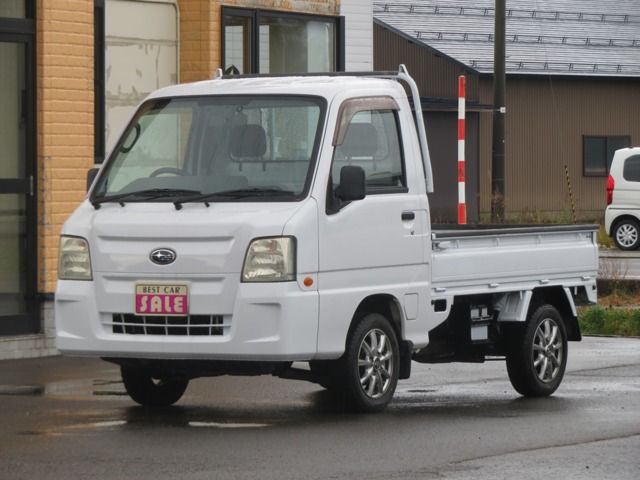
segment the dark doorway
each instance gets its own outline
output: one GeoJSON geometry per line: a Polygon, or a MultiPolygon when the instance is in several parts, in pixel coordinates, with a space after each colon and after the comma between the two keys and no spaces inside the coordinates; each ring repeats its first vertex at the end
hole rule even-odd
{"type": "Polygon", "coordinates": [[[31,2],[10,2],[0,12],[0,146],[0,238],[0,335],[13,335],[38,332],[39,328],[39,310],[36,297],[37,253],[36,245],[35,158],[36,137],[35,132],[35,30],[31,2]]]}

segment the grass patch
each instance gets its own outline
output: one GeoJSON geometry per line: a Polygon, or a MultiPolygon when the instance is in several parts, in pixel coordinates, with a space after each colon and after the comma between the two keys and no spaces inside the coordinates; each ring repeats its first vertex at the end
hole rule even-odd
{"type": "Polygon", "coordinates": [[[581,309],[578,315],[580,326],[583,334],[615,335],[622,336],[640,336],[640,309],[618,308],[607,308],[597,305],[597,306],[581,309]]]}
{"type": "Polygon", "coordinates": [[[616,279],[613,274],[611,278],[598,280],[598,305],[578,309],[578,320],[583,334],[630,336],[640,336],[640,282],[616,279]]]}
{"type": "Polygon", "coordinates": [[[640,306],[640,281],[634,280],[625,280],[606,278],[601,278],[597,280],[598,296],[598,304],[605,307],[636,307],[640,306]]]}
{"type": "Polygon", "coordinates": [[[600,247],[607,248],[614,248],[614,243],[611,237],[607,234],[603,225],[601,223],[597,235],[597,242],[600,247]]]}

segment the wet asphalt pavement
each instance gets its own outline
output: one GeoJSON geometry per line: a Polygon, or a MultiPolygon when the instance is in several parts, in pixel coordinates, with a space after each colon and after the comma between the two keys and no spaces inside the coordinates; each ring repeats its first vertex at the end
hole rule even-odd
{"type": "Polygon", "coordinates": [[[568,374],[555,396],[543,399],[524,399],[515,394],[508,381],[504,363],[433,365],[413,364],[412,379],[400,382],[393,404],[383,413],[368,415],[345,414],[340,402],[316,385],[267,377],[195,379],[176,407],[149,411],[135,406],[124,393],[116,366],[96,360],[57,358],[0,362],[0,479],[7,479],[293,479],[537,479],[548,476],[565,479],[640,479],[640,339],[587,338],[581,343],[570,343],[568,374]]]}

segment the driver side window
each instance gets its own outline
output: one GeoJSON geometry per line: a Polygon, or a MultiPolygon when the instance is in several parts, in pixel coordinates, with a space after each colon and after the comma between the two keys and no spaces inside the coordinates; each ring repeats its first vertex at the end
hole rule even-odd
{"type": "Polygon", "coordinates": [[[340,170],[345,166],[352,165],[361,167],[365,173],[367,194],[384,193],[392,193],[406,191],[406,180],[403,155],[400,140],[400,132],[397,115],[394,110],[381,110],[364,110],[356,112],[346,127],[343,142],[335,147],[331,174],[334,190],[340,180],[340,170]]]}

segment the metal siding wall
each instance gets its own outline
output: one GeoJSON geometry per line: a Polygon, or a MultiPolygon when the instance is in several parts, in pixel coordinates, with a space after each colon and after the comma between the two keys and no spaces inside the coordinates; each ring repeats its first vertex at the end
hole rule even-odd
{"type": "MultiPolygon", "coordinates": [[[[491,158],[492,150],[492,111],[479,113],[479,175],[479,199],[481,220],[486,220],[486,216],[490,214],[491,204],[491,158]]],[[[486,104],[493,104],[492,96],[493,94],[491,78],[484,77],[480,79],[479,92],[479,98],[481,103],[486,104]]]]}
{"type": "MultiPolygon", "coordinates": [[[[458,193],[457,112],[426,112],[424,116],[434,176],[434,193],[429,195],[429,201],[431,212],[431,219],[433,223],[457,223],[458,193]]],[[[473,223],[478,222],[478,118],[480,114],[474,112],[467,114],[467,135],[465,147],[466,163],[466,193],[468,222],[473,223]]]]}
{"type": "MultiPolygon", "coordinates": [[[[457,106],[458,90],[458,76],[463,73],[467,73],[467,102],[477,102],[479,95],[479,74],[466,72],[462,65],[375,23],[374,26],[374,70],[396,70],[401,62],[405,64],[416,82],[422,97],[448,100],[457,106]]],[[[435,191],[430,197],[432,212],[432,220],[436,222],[455,222],[457,217],[457,116],[454,110],[449,112],[437,111],[425,111],[424,115],[433,166],[435,191]]],[[[471,222],[478,220],[479,204],[478,181],[478,117],[484,113],[468,115],[466,148],[467,164],[467,181],[466,190],[468,217],[471,222]]]]}
{"type": "Polygon", "coordinates": [[[345,65],[345,71],[367,71],[373,69],[373,3],[369,0],[343,0],[339,1],[340,15],[345,16],[345,54],[346,58],[345,65]]]}
{"type": "MultiPolygon", "coordinates": [[[[506,211],[512,214],[519,212],[541,212],[564,217],[571,209],[564,165],[568,166],[576,209],[580,215],[596,218],[604,213],[605,201],[605,189],[606,177],[583,177],[583,135],[630,135],[632,146],[640,143],[640,123],[636,120],[640,107],[640,80],[608,78],[530,77],[509,76],[507,80],[506,211]]],[[[490,211],[491,127],[491,114],[482,114],[480,130],[480,178],[481,212],[486,213],[490,211]]],[[[491,77],[482,78],[481,100],[490,103],[492,94],[491,77]]]]}
{"type": "MultiPolygon", "coordinates": [[[[465,71],[464,67],[448,58],[440,55],[383,27],[378,24],[374,24],[374,70],[397,70],[399,64],[405,64],[416,82],[422,97],[428,97],[457,100],[457,77],[465,71]]],[[[467,74],[467,101],[478,101],[478,74],[467,74]]]]}

